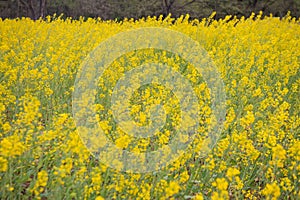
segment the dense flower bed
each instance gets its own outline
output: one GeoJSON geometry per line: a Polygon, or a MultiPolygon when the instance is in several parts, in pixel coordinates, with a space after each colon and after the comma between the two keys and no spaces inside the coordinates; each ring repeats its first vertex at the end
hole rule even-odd
{"type": "Polygon", "coordinates": [[[300,198],[299,182],[300,178],[300,101],[300,21],[288,16],[280,20],[271,16],[261,19],[260,15],[253,16],[239,19],[230,16],[218,21],[209,18],[201,20],[189,20],[187,15],[175,20],[169,16],[165,19],[152,17],[138,20],[126,20],[119,22],[96,19],[64,20],[58,17],[49,17],[45,20],[33,21],[29,19],[0,20],[0,195],[1,199],[83,199],[210,199],[295,199],[300,198]],[[202,157],[198,152],[200,142],[209,128],[210,116],[209,91],[206,84],[192,66],[183,60],[163,51],[154,51],[147,49],[130,53],[117,59],[104,73],[100,79],[96,102],[97,113],[100,125],[109,139],[119,147],[135,152],[151,151],[168,143],[172,136],[172,130],[176,123],[180,114],[178,100],[168,88],[158,84],[145,86],[136,91],[131,99],[131,116],[140,127],[149,123],[149,110],[152,104],[162,103],[168,115],[167,124],[154,138],[137,139],[119,130],[112,116],[108,99],[116,82],[125,71],[134,68],[143,62],[161,61],[177,69],[191,82],[202,106],[201,116],[202,124],[198,139],[188,151],[172,164],[156,172],[140,173],[121,172],[105,165],[91,154],[82,142],[72,116],[72,96],[76,74],[86,56],[103,41],[119,32],[142,27],[161,27],[182,32],[200,43],[212,58],[223,79],[227,95],[226,118],[221,135],[212,151],[202,157]]]}

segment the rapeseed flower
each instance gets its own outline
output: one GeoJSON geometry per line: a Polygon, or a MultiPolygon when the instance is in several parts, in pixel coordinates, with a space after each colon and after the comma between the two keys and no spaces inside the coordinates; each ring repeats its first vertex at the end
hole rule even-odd
{"type": "MultiPolygon", "coordinates": [[[[300,54],[299,45],[299,20],[287,15],[284,19],[252,14],[249,18],[243,17],[228,16],[220,20],[213,20],[215,12],[210,17],[202,20],[191,20],[188,15],[175,19],[170,15],[166,17],[147,17],[137,20],[125,19],[121,22],[87,18],[74,19],[57,16],[49,16],[44,20],[33,21],[28,18],[0,20],[0,180],[0,194],[3,199],[18,199],[20,194],[26,199],[177,199],[189,198],[200,199],[257,199],[264,198],[268,199],[299,198],[300,192],[298,187],[300,166],[299,134],[300,130],[299,107],[299,58],[300,54]],[[75,90],[74,82],[85,58],[94,57],[88,54],[102,42],[121,32],[142,27],[159,27],[181,32],[195,40],[205,49],[214,62],[223,80],[226,93],[226,118],[219,122],[213,116],[215,106],[212,102],[213,96],[201,73],[183,57],[161,49],[140,49],[128,52],[112,62],[97,81],[97,89],[92,89],[81,83],[84,94],[80,103],[84,104],[91,96],[95,97],[89,110],[80,110],[72,115],[72,95],[75,90]],[[180,158],[154,172],[141,174],[119,171],[104,164],[103,161],[110,162],[115,168],[122,169],[131,164],[152,163],[143,153],[162,150],[162,161],[172,158],[174,151],[167,145],[175,140],[185,143],[190,138],[186,135],[178,135],[178,126],[188,127],[194,119],[189,116],[182,116],[181,99],[172,89],[172,84],[163,85],[158,78],[154,79],[147,85],[139,86],[139,82],[152,72],[147,67],[141,76],[132,77],[127,84],[138,87],[130,96],[127,103],[129,120],[122,128],[114,115],[114,106],[121,108],[126,101],[110,102],[116,85],[127,73],[146,63],[160,63],[166,65],[186,79],[193,89],[198,101],[199,113],[199,128],[193,134],[193,141],[185,151],[178,151],[180,158]],[[127,132],[133,128],[150,127],[154,124],[153,111],[156,106],[162,109],[157,121],[164,123],[151,137],[137,138],[127,132]],[[122,162],[118,159],[118,150],[125,150],[138,156],[134,163],[122,162]],[[209,134],[215,123],[224,123],[220,138],[211,138],[209,134]],[[104,135],[90,135],[90,128],[83,126],[90,123],[100,125],[92,130],[103,129],[104,135]],[[98,148],[106,148],[110,144],[116,145],[117,150],[109,149],[107,155],[97,155],[98,148]],[[76,116],[87,116],[95,111],[95,118],[81,117],[80,126],[74,123],[76,116]]],[[[93,78],[98,68],[91,62],[92,72],[87,72],[86,77],[93,78]]],[[[176,48],[186,51],[185,41],[177,41],[176,48]]],[[[121,44],[129,47],[133,44],[124,40],[121,44]]],[[[207,61],[198,56],[199,62],[204,65],[207,61]]],[[[161,77],[167,77],[167,70],[162,70],[161,77]]],[[[128,95],[125,85],[119,88],[128,95]]]]}

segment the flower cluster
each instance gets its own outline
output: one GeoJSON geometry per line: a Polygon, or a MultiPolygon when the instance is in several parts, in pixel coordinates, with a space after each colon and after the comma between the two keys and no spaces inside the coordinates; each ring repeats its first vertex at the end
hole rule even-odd
{"type": "MultiPolygon", "coordinates": [[[[190,20],[188,15],[175,19],[170,16],[164,17],[149,17],[138,20],[126,19],[121,22],[84,18],[76,20],[54,16],[34,21],[28,18],[0,20],[0,199],[7,199],[193,199],[300,199],[300,193],[300,115],[300,47],[300,20],[288,15],[281,19],[270,16],[252,15],[248,18],[231,16],[218,20],[213,19],[214,13],[208,18],[200,20],[190,20]],[[173,140],[178,126],[182,123],[182,118],[187,125],[190,120],[181,116],[180,100],[169,86],[160,84],[156,81],[138,88],[128,101],[131,118],[136,127],[151,126],[152,122],[153,105],[162,105],[165,125],[151,137],[138,138],[128,133],[116,123],[110,99],[116,85],[126,72],[134,70],[144,63],[161,63],[169,66],[189,81],[198,99],[199,111],[199,127],[194,136],[194,140],[178,159],[158,171],[140,174],[132,172],[122,172],[107,166],[87,149],[78,132],[85,131],[84,127],[76,127],[72,115],[72,97],[76,75],[81,68],[81,64],[91,51],[101,43],[117,33],[141,27],[161,27],[180,32],[187,35],[200,44],[208,53],[217,67],[224,82],[226,93],[226,117],[221,135],[211,152],[204,156],[200,152],[206,145],[205,141],[215,121],[212,115],[211,93],[201,74],[186,59],[167,51],[152,48],[133,51],[119,57],[105,70],[98,81],[93,108],[96,112],[96,118],[108,141],[112,142],[120,149],[125,149],[136,154],[153,151],[162,148],[173,140]]],[[[89,140],[102,147],[106,145],[105,141],[96,137],[89,140]]],[[[124,167],[126,163],[112,161],[115,166],[124,167]]],[[[187,137],[180,137],[180,142],[187,142],[187,137]]],[[[124,102],[116,100],[116,104],[121,106],[124,102]]],[[[171,149],[165,148],[167,158],[171,149]]],[[[136,81],[132,79],[129,84],[134,85],[136,81]]],[[[178,43],[178,48],[187,48],[178,43]]]]}

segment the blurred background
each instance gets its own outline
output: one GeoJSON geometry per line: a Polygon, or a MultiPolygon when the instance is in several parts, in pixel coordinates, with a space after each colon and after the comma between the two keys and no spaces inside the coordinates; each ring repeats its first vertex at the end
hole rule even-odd
{"type": "Polygon", "coordinates": [[[199,18],[208,17],[213,11],[217,12],[216,18],[222,18],[227,15],[248,16],[253,12],[258,13],[259,11],[263,11],[265,15],[273,14],[274,16],[281,17],[285,16],[288,11],[291,11],[291,16],[300,17],[300,0],[0,0],[0,17],[3,18],[29,17],[35,19],[56,13],[59,15],[63,13],[65,17],[69,17],[78,18],[79,16],[92,17],[99,17],[105,20],[110,19],[114,19],[121,20],[125,18],[132,18],[136,19],[148,16],[157,16],[162,15],[167,16],[170,12],[174,18],[188,13],[191,18],[199,18]]]}

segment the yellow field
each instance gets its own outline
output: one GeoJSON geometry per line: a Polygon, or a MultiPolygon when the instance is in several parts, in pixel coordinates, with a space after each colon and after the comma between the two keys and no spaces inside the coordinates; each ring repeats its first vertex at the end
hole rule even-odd
{"type": "Polygon", "coordinates": [[[221,20],[213,20],[213,15],[209,18],[201,20],[189,20],[187,15],[177,19],[170,18],[151,18],[118,22],[97,19],[64,20],[59,17],[49,17],[44,21],[33,21],[27,18],[11,20],[0,20],[0,199],[196,199],[300,199],[300,28],[300,20],[287,16],[281,19],[253,14],[250,18],[237,19],[229,16],[221,20]],[[72,113],[72,96],[76,77],[89,53],[103,41],[121,32],[144,27],[154,27],[165,28],[183,33],[199,43],[208,53],[217,68],[224,83],[226,94],[226,119],[219,138],[213,149],[204,155],[200,153],[214,122],[212,115],[210,91],[202,76],[191,63],[164,50],[145,49],[130,52],[116,59],[99,79],[94,106],[97,112],[97,118],[108,139],[121,149],[126,149],[137,154],[161,148],[172,140],[175,128],[180,122],[181,109],[180,100],[171,90],[160,84],[145,85],[136,90],[130,100],[130,114],[138,127],[142,127],[151,124],[151,105],[161,104],[164,108],[166,120],[162,129],[151,138],[136,138],[120,129],[113,115],[110,99],[116,83],[125,72],[132,70],[144,63],[161,62],[170,66],[190,82],[198,98],[201,109],[199,113],[201,122],[188,149],[174,162],[167,166],[147,173],[136,173],[116,170],[125,168],[126,164],[112,160],[114,168],[108,166],[90,152],[80,137],[80,127],[76,127],[72,113]]]}

